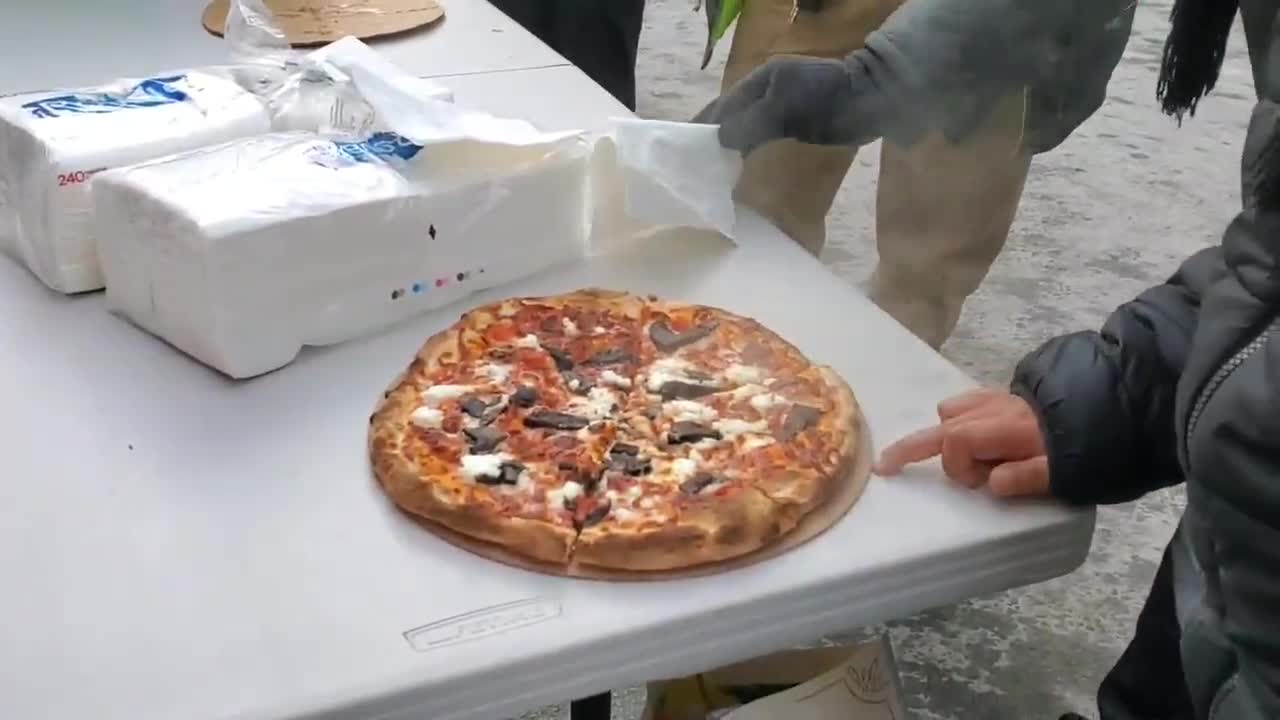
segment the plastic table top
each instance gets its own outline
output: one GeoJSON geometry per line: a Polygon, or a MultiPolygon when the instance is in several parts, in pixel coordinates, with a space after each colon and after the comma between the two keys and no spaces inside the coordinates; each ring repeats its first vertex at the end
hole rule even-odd
{"type": "MultiPolygon", "coordinates": [[[[534,705],[747,657],[840,630],[1063,574],[1080,564],[1090,544],[1093,516],[1042,503],[1013,505],[950,487],[933,464],[892,480],[873,479],[858,506],[826,534],[779,559],[709,578],[646,584],[612,584],[544,577],[486,562],[437,540],[394,510],[371,480],[365,453],[365,419],[380,391],[429,333],[450,322],[463,307],[445,309],[367,340],[306,352],[290,367],[252,381],[233,384],[105,312],[99,295],[63,299],[46,291],[13,263],[0,263],[0,390],[6,439],[0,495],[0,562],[13,580],[1,596],[0,717],[74,718],[496,718],[534,705]]],[[[962,374],[910,337],[850,288],[750,214],[744,213],[739,244],[689,234],[661,237],[632,252],[586,262],[475,297],[551,292],[587,285],[617,287],[716,304],[757,317],[848,378],[858,393],[877,442],[930,422],[935,400],[971,385],[962,374]]]]}
{"type": "MultiPolygon", "coordinates": [[[[566,267],[473,298],[365,340],[305,352],[291,367],[245,383],[226,380],[104,311],[100,293],[66,299],[44,289],[16,264],[0,258],[0,423],[6,435],[0,468],[0,563],[12,580],[0,597],[0,717],[125,719],[340,718],[479,720],[647,679],[704,669],[837,631],[1057,576],[1076,568],[1089,549],[1094,514],[1045,503],[1006,503],[948,486],[935,462],[892,480],[874,479],[853,511],[823,536],[777,560],[708,578],[645,584],[608,584],[535,575],[483,561],[431,537],[393,508],[371,480],[365,453],[365,419],[379,393],[427,335],[451,321],[465,306],[503,295],[554,292],[586,285],[609,286],[715,304],[758,318],[846,377],[858,392],[876,445],[932,421],[935,401],[973,383],[759,218],[744,211],[735,243],[691,233],[667,234],[631,251],[566,267]]],[[[450,77],[458,102],[497,113],[521,115],[545,127],[598,127],[623,109],[571,67],[450,77]],[[554,103],[538,100],[541,82],[561,89],[554,103]]]]}
{"type": "MultiPolygon", "coordinates": [[[[15,0],[0,7],[0,94],[89,85],[121,77],[138,76],[193,66],[228,63],[230,51],[222,39],[208,33],[201,24],[201,14],[208,0],[92,0],[43,0],[32,2],[15,0]]],[[[443,0],[447,17],[429,28],[388,38],[370,40],[370,44],[407,71],[423,77],[505,71],[563,65],[568,63],[485,0],[443,0]]]]}

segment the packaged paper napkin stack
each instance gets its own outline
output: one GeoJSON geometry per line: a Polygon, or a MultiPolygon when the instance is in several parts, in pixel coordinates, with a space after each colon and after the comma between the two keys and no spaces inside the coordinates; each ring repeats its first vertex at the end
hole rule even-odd
{"type": "MultiPolygon", "coordinates": [[[[262,0],[236,0],[231,6],[225,31],[231,65],[162,73],[152,77],[123,79],[90,88],[51,91],[0,98],[0,250],[15,257],[51,288],[68,294],[103,288],[96,246],[99,233],[91,213],[91,180],[102,171],[231,140],[282,130],[360,133],[370,129],[374,114],[339,67],[324,62],[326,50],[317,51],[310,66],[299,67],[278,27],[273,24],[262,0]]],[[[399,75],[397,92],[448,101],[451,93],[431,81],[399,75]]],[[[366,71],[382,74],[391,64],[363,45],[347,52],[359,56],[366,71]]]]}
{"type": "MultiPolygon", "coordinates": [[[[593,139],[580,132],[543,133],[527,122],[478,113],[437,99],[358,40],[350,37],[297,60],[297,77],[328,79],[344,100],[320,105],[342,110],[319,132],[280,132],[228,142],[97,174],[92,186],[109,307],[201,361],[235,378],[255,376],[289,364],[303,346],[343,342],[463,297],[593,253],[609,251],[615,238],[670,224],[703,226],[729,233],[733,222],[732,188],[742,161],[716,144],[714,128],[626,119],[609,138],[593,139]]],[[[290,98],[290,87],[313,88],[311,81],[283,84],[267,103],[274,108],[310,106],[290,98]]],[[[260,0],[237,0],[241,11],[260,0]]]]}
{"type": "Polygon", "coordinates": [[[585,207],[587,145],[575,142],[516,150],[503,159],[502,171],[460,163],[406,138],[385,131],[362,141],[333,140],[307,133],[281,133],[243,140],[101,174],[94,184],[97,215],[104,232],[101,253],[110,307],[205,363],[236,378],[257,375],[288,364],[303,345],[324,345],[350,339],[418,312],[582,254],[586,240],[581,208],[585,207]],[[428,173],[435,161],[458,169],[428,173]]]}
{"type": "Polygon", "coordinates": [[[214,70],[192,71],[141,79],[125,79],[101,87],[0,98],[0,207],[0,247],[20,260],[51,288],[67,293],[100,289],[103,283],[96,255],[90,181],[100,171],[200,146],[267,132],[272,128],[266,105],[227,75],[214,70]]]}

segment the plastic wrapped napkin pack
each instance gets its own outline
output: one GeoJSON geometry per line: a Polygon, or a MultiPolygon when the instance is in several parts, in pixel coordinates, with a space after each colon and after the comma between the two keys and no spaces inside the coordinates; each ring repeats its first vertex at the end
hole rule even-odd
{"type": "MultiPolygon", "coordinates": [[[[145,78],[126,78],[89,88],[53,90],[0,98],[0,251],[17,259],[53,290],[72,294],[104,287],[97,256],[95,223],[91,212],[90,181],[96,173],[184,151],[282,129],[358,132],[371,124],[372,116],[339,68],[318,61],[328,50],[317,51],[317,61],[302,64],[288,55],[258,0],[238,0],[229,16],[227,29],[233,65],[172,71],[145,78]]],[[[399,91],[442,100],[451,99],[448,91],[429,81],[405,76],[365,46],[345,50],[346,56],[359,57],[363,68],[395,79],[399,91]]]]}
{"type": "Polygon", "coordinates": [[[26,265],[42,282],[58,291],[72,293],[102,288],[102,278],[96,259],[89,187],[92,176],[102,170],[234,138],[269,132],[272,126],[266,107],[259,99],[236,84],[229,75],[212,69],[168,74],[145,79],[125,79],[101,87],[0,98],[0,248],[26,265]]]}

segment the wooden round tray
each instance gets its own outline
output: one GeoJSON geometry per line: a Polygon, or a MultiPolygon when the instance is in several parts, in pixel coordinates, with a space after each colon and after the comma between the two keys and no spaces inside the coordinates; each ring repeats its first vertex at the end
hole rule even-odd
{"type": "MultiPolygon", "coordinates": [[[[321,45],[333,42],[349,35],[362,39],[368,39],[403,33],[436,23],[444,17],[445,11],[436,0],[266,0],[266,4],[283,30],[291,45],[301,47],[321,45]]],[[[220,37],[223,33],[231,0],[212,0],[203,12],[202,22],[207,31],[220,37]]]]}

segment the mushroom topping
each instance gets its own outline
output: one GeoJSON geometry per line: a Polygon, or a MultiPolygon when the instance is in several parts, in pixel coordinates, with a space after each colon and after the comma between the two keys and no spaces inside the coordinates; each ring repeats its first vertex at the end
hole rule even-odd
{"type": "Polygon", "coordinates": [[[546,347],[547,352],[551,355],[558,370],[563,371],[571,370],[575,364],[570,354],[563,350],[551,347],[546,347]]]}
{"type": "Polygon", "coordinates": [[[463,431],[469,443],[472,454],[486,454],[493,453],[501,443],[508,437],[507,433],[488,426],[481,426],[474,428],[467,428],[463,431]]]}
{"type": "Polygon", "coordinates": [[[681,492],[688,495],[697,495],[712,484],[718,482],[718,478],[707,472],[699,472],[691,478],[681,483],[680,488],[681,492]]]}
{"type": "Polygon", "coordinates": [[[721,440],[723,435],[719,431],[709,426],[694,421],[681,421],[673,424],[668,434],[668,441],[673,444],[690,443],[708,439],[721,440]]]}
{"type": "Polygon", "coordinates": [[[598,366],[619,364],[633,361],[636,359],[634,355],[620,348],[615,348],[596,353],[582,364],[593,366],[598,366]]]}
{"type": "Polygon", "coordinates": [[[792,406],[784,420],[780,433],[779,439],[786,441],[791,439],[814,426],[823,414],[820,409],[809,406],[796,404],[792,406]]]}
{"type": "Polygon", "coordinates": [[[538,428],[545,428],[557,430],[578,430],[588,426],[589,420],[584,417],[561,412],[546,410],[534,410],[524,418],[524,426],[538,428]]]}
{"type": "Polygon", "coordinates": [[[650,338],[658,349],[663,352],[668,353],[699,341],[711,334],[717,327],[717,323],[710,323],[698,326],[680,333],[675,332],[664,320],[658,320],[651,324],[649,330],[650,338]]]}
{"type": "Polygon", "coordinates": [[[525,385],[517,389],[511,397],[511,402],[518,407],[526,408],[531,407],[537,402],[539,395],[537,389],[531,386],[525,385]]]}

